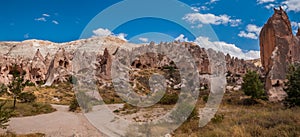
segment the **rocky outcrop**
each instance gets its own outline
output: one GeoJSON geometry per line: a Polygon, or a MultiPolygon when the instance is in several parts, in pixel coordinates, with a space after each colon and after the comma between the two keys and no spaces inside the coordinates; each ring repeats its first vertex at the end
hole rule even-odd
{"type": "Polygon", "coordinates": [[[100,78],[101,79],[106,80],[110,80],[111,78],[111,68],[112,60],[112,56],[109,52],[107,48],[105,48],[103,55],[99,54],[96,60],[97,60],[96,67],[96,76],[100,78]]]}
{"type": "MultiPolygon", "coordinates": [[[[145,53],[147,54],[140,55],[137,59],[133,61],[132,66],[136,68],[142,69],[143,68],[158,68],[160,69],[166,67],[176,67],[176,64],[165,55],[152,53],[145,53]]],[[[185,46],[193,57],[197,67],[198,72],[201,74],[209,74],[210,72],[210,65],[208,56],[206,50],[203,48],[201,48],[197,45],[193,43],[189,43],[185,42],[184,43],[180,43],[184,46],[185,46]]],[[[163,46],[169,44],[174,44],[172,43],[161,43],[157,46],[163,46]]],[[[154,46],[154,43],[150,43],[150,45],[145,45],[148,46],[154,46]]],[[[139,50],[138,48],[135,50],[139,50]]]]}
{"type": "MultiPolygon", "coordinates": [[[[49,86],[56,82],[67,82],[72,75],[80,73],[84,74],[87,71],[96,70],[95,76],[99,83],[104,85],[111,80],[111,72],[112,62],[119,51],[128,51],[133,50],[138,53],[145,46],[158,46],[153,42],[148,45],[143,45],[131,44],[113,37],[93,37],[93,38],[58,44],[47,41],[31,40],[20,42],[0,42],[0,83],[8,84],[12,76],[9,73],[10,69],[13,64],[16,64],[26,72],[25,80],[28,80],[33,83],[38,84],[43,84],[49,86]]],[[[212,68],[207,49],[201,48],[196,44],[188,42],[174,42],[170,43],[159,43],[160,47],[169,46],[173,44],[177,45],[179,44],[186,47],[194,59],[198,71],[200,75],[208,75],[212,74],[212,68]]],[[[149,68],[164,69],[177,68],[176,64],[165,55],[152,53],[147,53],[138,56],[132,60],[131,67],[135,69],[145,69],[149,68]]],[[[242,75],[249,69],[251,69],[259,71],[259,67],[255,66],[251,62],[234,58],[227,54],[226,59],[227,69],[232,79],[237,79],[231,81],[240,81],[242,75]]],[[[91,82],[92,78],[86,78],[86,82],[91,82]]],[[[176,89],[182,87],[177,82],[176,89]]],[[[130,53],[125,54],[130,56],[130,53]]],[[[207,81],[203,79],[204,83],[207,81]]]]}
{"type": "Polygon", "coordinates": [[[44,83],[45,79],[46,81],[47,67],[45,63],[45,60],[43,56],[40,52],[39,49],[38,49],[33,59],[32,58],[31,68],[29,72],[30,75],[31,73],[30,81],[33,82],[44,83]]]}
{"type": "Polygon", "coordinates": [[[64,82],[68,81],[71,73],[72,72],[71,55],[66,52],[64,48],[60,48],[56,54],[55,54],[54,58],[51,62],[47,72],[47,80],[45,85],[48,86],[50,86],[53,82],[57,81],[60,82],[64,82]]]}
{"type": "Polygon", "coordinates": [[[285,98],[286,94],[283,89],[284,84],[289,65],[300,61],[300,42],[298,37],[293,35],[292,30],[291,23],[287,14],[282,8],[278,9],[274,9],[274,13],[273,15],[264,26],[261,31],[260,36],[261,61],[264,69],[264,73],[266,77],[266,85],[265,87],[269,96],[269,101],[280,101],[285,98]]]}

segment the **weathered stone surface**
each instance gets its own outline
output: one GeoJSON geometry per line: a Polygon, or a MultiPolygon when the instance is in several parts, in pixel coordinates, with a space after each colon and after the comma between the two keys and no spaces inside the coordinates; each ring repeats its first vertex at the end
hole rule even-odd
{"type": "Polygon", "coordinates": [[[97,73],[96,71],[96,76],[100,78],[100,79],[109,80],[111,79],[111,70],[112,58],[112,54],[111,56],[107,48],[105,48],[103,55],[98,55],[97,60],[96,69],[97,73]]]}
{"type": "Polygon", "coordinates": [[[293,35],[292,30],[291,23],[288,16],[284,10],[282,8],[278,9],[274,9],[274,13],[273,15],[264,26],[261,31],[260,36],[261,60],[265,75],[266,75],[266,85],[265,87],[269,96],[269,101],[280,101],[284,99],[286,95],[283,89],[284,84],[289,65],[300,61],[300,43],[299,38],[293,35]]]}
{"type": "MultiPolygon", "coordinates": [[[[33,59],[32,58],[31,68],[29,72],[30,76],[31,74],[30,81],[33,82],[44,83],[45,79],[46,81],[47,67],[45,63],[45,60],[43,56],[38,49],[37,51],[33,59]]],[[[30,67],[29,65],[28,67],[30,67]]]]}
{"type": "MultiPolygon", "coordinates": [[[[122,51],[126,51],[126,55],[131,56],[129,51],[133,50],[138,52],[145,46],[158,46],[153,42],[148,45],[143,45],[131,44],[113,37],[95,37],[89,39],[81,40],[65,43],[54,43],[47,41],[31,40],[20,42],[0,42],[0,83],[8,84],[10,78],[9,71],[13,64],[19,65],[26,73],[25,80],[28,80],[36,84],[40,84],[44,83],[49,86],[56,82],[64,82],[69,80],[70,76],[77,73],[84,72],[91,69],[96,71],[95,75],[101,86],[102,85],[109,85],[106,82],[111,80],[111,66],[116,54],[122,51]]],[[[173,60],[172,60],[167,56],[162,54],[146,53],[133,58],[131,65],[131,67],[135,69],[154,68],[160,69],[177,67],[173,60]]],[[[186,47],[194,59],[199,74],[204,75],[210,75],[212,72],[211,60],[209,58],[207,50],[193,43],[185,42],[181,43],[177,42],[171,43],[160,43],[161,47],[172,46],[172,44],[179,44],[186,47]]],[[[251,62],[230,57],[228,54],[226,58],[227,69],[230,76],[237,85],[241,85],[241,76],[245,73],[247,69],[251,69],[259,71],[259,67],[255,65],[251,62]]],[[[185,85],[177,82],[172,82],[171,86],[177,89],[185,85]]],[[[208,83],[208,79],[200,79],[202,86],[208,83]]],[[[87,82],[95,78],[91,77],[86,79],[87,82]]],[[[176,51],[180,56],[180,51],[176,51]]]]}
{"type": "Polygon", "coordinates": [[[55,54],[54,58],[51,63],[49,68],[48,69],[47,76],[47,80],[45,85],[49,86],[53,84],[53,82],[57,81],[60,82],[64,82],[68,81],[68,77],[69,78],[72,71],[72,64],[70,57],[72,55],[70,55],[66,52],[64,48],[60,48],[56,54],[55,54]]]}

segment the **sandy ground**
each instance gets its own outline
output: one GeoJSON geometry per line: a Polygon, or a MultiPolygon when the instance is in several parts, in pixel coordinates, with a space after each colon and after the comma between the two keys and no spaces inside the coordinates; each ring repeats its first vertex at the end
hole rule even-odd
{"type": "MultiPolygon", "coordinates": [[[[104,105],[94,106],[92,111],[86,114],[69,112],[68,110],[68,106],[56,105],[51,105],[58,110],[57,111],[49,114],[44,114],[35,116],[16,118],[11,118],[9,124],[8,130],[17,134],[42,133],[46,134],[47,137],[95,137],[118,136],[123,136],[131,132],[130,123],[136,121],[146,121],[157,118],[164,114],[165,109],[150,109],[153,111],[143,110],[133,114],[125,115],[115,115],[112,111],[122,108],[124,104],[112,104],[110,105],[104,105]]],[[[0,133],[4,133],[4,130],[0,130],[0,133]]]]}
{"type": "Polygon", "coordinates": [[[49,114],[45,114],[36,116],[17,118],[11,118],[9,125],[8,130],[16,133],[17,134],[40,133],[44,133],[48,137],[95,137],[104,136],[104,135],[100,133],[97,129],[92,126],[82,113],[76,113],[68,112],[68,106],[54,105],[52,106],[57,109],[57,111],[49,114]]]}

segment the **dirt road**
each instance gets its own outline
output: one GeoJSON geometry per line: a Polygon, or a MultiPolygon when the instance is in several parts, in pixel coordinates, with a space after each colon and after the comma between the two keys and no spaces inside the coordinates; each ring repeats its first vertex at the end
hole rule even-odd
{"type": "Polygon", "coordinates": [[[68,106],[53,105],[53,107],[57,109],[57,111],[49,114],[45,114],[36,116],[17,118],[11,118],[8,130],[16,133],[17,134],[39,133],[43,133],[50,137],[89,137],[91,136],[96,137],[103,136],[97,129],[92,126],[84,116],[82,113],[76,113],[68,112],[68,106]]]}

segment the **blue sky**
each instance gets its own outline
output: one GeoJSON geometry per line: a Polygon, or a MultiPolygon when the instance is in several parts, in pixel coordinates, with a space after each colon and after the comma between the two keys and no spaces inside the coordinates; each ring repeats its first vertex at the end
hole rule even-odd
{"type": "MultiPolygon", "coordinates": [[[[116,0],[90,0],[86,1],[80,0],[11,0],[9,1],[2,1],[0,8],[0,41],[20,41],[30,39],[38,39],[47,40],[55,42],[66,42],[83,38],[91,37],[93,35],[114,35],[126,39],[130,42],[139,43],[145,43],[151,41],[159,42],[160,41],[172,41],[176,39],[200,42],[206,41],[206,44],[217,44],[226,51],[233,54],[239,54],[240,50],[244,53],[249,53],[243,56],[255,57],[259,52],[253,53],[259,49],[258,35],[261,28],[268,19],[273,13],[273,7],[280,5],[287,11],[295,31],[300,24],[300,0],[216,0],[181,0],[180,2],[186,4],[185,8],[172,10],[175,7],[169,6],[163,9],[158,6],[152,6],[148,8],[135,8],[142,7],[137,1],[135,5],[126,7],[122,10],[113,13],[109,12],[105,18],[97,19],[97,25],[90,23],[95,16],[109,8],[113,5],[122,1],[116,0]],[[146,10],[150,13],[151,12],[168,16],[174,20],[170,20],[163,18],[149,17],[139,18],[125,22],[112,29],[102,23],[112,24],[130,13],[142,14],[146,11],[136,11],[138,10],[146,10]],[[203,34],[212,31],[209,35],[203,34]],[[183,23],[185,27],[181,27],[183,23]]],[[[168,3],[163,0],[159,1],[155,0],[143,0],[145,1],[154,3],[157,5],[163,5],[168,3]]]]}

